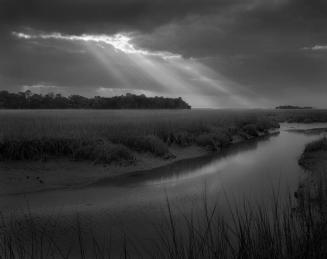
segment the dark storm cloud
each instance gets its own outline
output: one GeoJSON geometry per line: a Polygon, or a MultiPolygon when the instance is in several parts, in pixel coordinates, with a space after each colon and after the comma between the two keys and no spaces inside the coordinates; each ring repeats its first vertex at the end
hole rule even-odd
{"type": "MultiPolygon", "coordinates": [[[[11,85],[17,88],[24,84],[34,84],[42,81],[52,84],[81,86],[86,89],[90,85],[99,85],[110,86],[116,84],[111,75],[91,56],[84,52],[83,46],[75,42],[65,42],[52,40],[44,41],[25,41],[12,36],[13,31],[49,33],[56,32],[73,35],[104,33],[108,35],[121,32],[132,32],[133,37],[132,41],[135,46],[151,51],[166,51],[182,55],[185,59],[194,59],[210,67],[218,73],[247,90],[254,92],[263,98],[270,99],[270,105],[295,92],[302,94],[303,100],[309,91],[313,101],[315,95],[327,94],[326,86],[327,52],[327,0],[203,0],[199,1],[185,0],[122,0],[118,1],[92,0],[60,0],[56,1],[44,0],[0,0],[0,87],[11,85]]],[[[151,86],[146,79],[138,76],[136,82],[151,90],[151,86]]],[[[131,73],[129,68],[120,67],[121,73],[131,73]]],[[[300,102],[302,97],[298,96],[296,101],[300,102]]]]}
{"type": "Polygon", "coordinates": [[[73,33],[113,31],[117,31],[123,29],[129,30],[133,29],[138,30],[148,30],[175,19],[179,19],[190,14],[195,14],[221,11],[226,8],[241,4],[249,1],[233,0],[203,0],[199,1],[183,0],[80,0],[58,0],[54,1],[48,0],[0,0],[0,21],[5,24],[11,24],[17,26],[29,26],[45,30],[56,30],[73,33]]]}
{"type": "Polygon", "coordinates": [[[189,18],[178,24],[170,24],[159,28],[151,34],[137,38],[138,44],[146,48],[158,50],[163,50],[169,46],[170,50],[182,54],[186,57],[193,57],[208,65],[244,87],[268,97],[277,99],[285,95],[291,96],[292,92],[299,90],[319,94],[327,94],[326,86],[327,78],[327,35],[325,29],[327,25],[327,1],[304,0],[264,1],[258,2],[250,8],[246,6],[229,10],[217,16],[210,14],[203,16],[189,18]]]}
{"type": "Polygon", "coordinates": [[[254,1],[228,9],[218,15],[208,13],[204,15],[192,16],[178,23],[171,23],[167,26],[163,26],[157,29],[153,34],[148,37],[140,37],[140,44],[148,48],[173,48],[175,52],[182,53],[187,56],[212,56],[216,54],[222,55],[253,54],[271,51],[296,50],[306,46],[312,46],[318,43],[327,43],[327,35],[324,30],[327,24],[327,1],[313,0],[284,0],[272,1],[254,1]],[[173,36],[178,34],[178,38],[173,36]]]}
{"type": "MultiPolygon", "coordinates": [[[[67,54],[69,46],[62,47],[63,43],[57,42],[42,43],[34,42],[23,42],[12,35],[12,31],[29,31],[58,32],[70,34],[94,33],[104,33],[111,34],[123,31],[150,31],[165,23],[176,22],[189,15],[221,12],[223,9],[230,8],[243,4],[245,0],[220,0],[216,1],[208,0],[197,1],[179,0],[163,0],[159,1],[149,0],[121,0],[117,1],[107,0],[59,0],[55,1],[43,0],[0,0],[0,25],[1,33],[0,37],[1,43],[0,53],[2,58],[0,62],[0,72],[2,79],[7,77],[6,84],[11,81],[13,85],[26,81],[41,81],[60,82],[80,84],[100,84],[111,83],[109,76],[104,74],[103,69],[93,65],[92,59],[85,60],[85,56],[72,53],[67,54]],[[72,70],[83,76],[74,78],[75,73],[68,75],[72,70]],[[83,72],[84,68],[87,73],[83,72]]],[[[80,47],[73,44],[69,49],[80,47]]]]}
{"type": "MultiPolygon", "coordinates": [[[[123,31],[151,31],[159,26],[170,22],[174,22],[192,14],[214,13],[226,8],[236,6],[245,1],[237,0],[232,1],[226,0],[213,1],[209,0],[196,1],[180,0],[122,0],[116,1],[108,0],[5,0],[0,0],[0,37],[1,45],[0,52],[1,56],[0,65],[1,85],[13,85],[27,81],[56,81],[68,83],[72,80],[78,85],[82,82],[87,85],[95,78],[92,84],[105,83],[101,78],[111,78],[103,73],[103,68],[91,69],[100,66],[85,65],[82,61],[93,64],[90,60],[85,61],[83,56],[68,54],[64,48],[59,46],[64,43],[57,42],[53,43],[49,42],[48,47],[44,46],[44,42],[38,46],[36,40],[34,44],[23,42],[12,35],[12,31],[31,31],[58,32],[72,34],[92,33],[90,34],[102,33],[111,34],[123,31]],[[81,72],[82,77],[68,80],[67,72],[72,70],[81,72]],[[87,78],[83,80],[85,73],[87,78]]],[[[107,79],[107,85],[112,82],[107,79]]]]}

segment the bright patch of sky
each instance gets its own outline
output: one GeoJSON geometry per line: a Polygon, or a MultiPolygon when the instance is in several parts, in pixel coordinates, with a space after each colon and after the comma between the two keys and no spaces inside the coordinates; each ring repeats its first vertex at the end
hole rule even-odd
{"type": "MultiPolygon", "coordinates": [[[[119,82],[118,89],[131,89],[129,92],[142,93],[150,95],[159,89],[149,89],[145,90],[133,88],[133,78],[130,78],[113,64],[125,62],[126,66],[132,67],[129,70],[135,69],[151,81],[160,86],[159,92],[167,96],[181,96],[191,103],[191,105],[198,107],[251,107],[251,102],[242,95],[240,87],[224,78],[216,72],[195,59],[189,58],[185,58],[178,54],[174,53],[159,51],[153,51],[139,48],[133,44],[133,39],[130,34],[98,35],[83,34],[81,35],[69,35],[58,33],[33,33],[13,32],[12,34],[16,37],[23,40],[57,40],[79,42],[85,44],[85,49],[95,57],[114,78],[119,82]],[[109,55],[113,50],[121,55],[109,55]]],[[[105,95],[113,93],[112,86],[98,88],[96,92],[105,95]]]]}

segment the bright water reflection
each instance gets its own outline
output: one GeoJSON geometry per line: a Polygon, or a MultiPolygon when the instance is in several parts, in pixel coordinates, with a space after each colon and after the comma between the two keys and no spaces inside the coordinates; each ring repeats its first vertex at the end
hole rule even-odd
{"type": "Polygon", "coordinates": [[[201,199],[205,185],[208,199],[213,200],[224,199],[226,195],[239,199],[258,200],[270,200],[273,189],[278,189],[282,197],[286,198],[289,194],[296,190],[299,180],[304,174],[297,161],[306,144],[318,138],[318,135],[307,135],[285,131],[294,128],[305,128],[326,127],[327,124],[306,125],[300,124],[283,124],[279,135],[271,136],[257,141],[245,143],[227,150],[222,154],[178,162],[168,166],[149,171],[137,172],[124,176],[100,181],[93,185],[82,189],[61,190],[30,194],[1,197],[0,204],[2,211],[19,210],[28,206],[29,210],[35,213],[47,213],[55,211],[65,214],[69,214],[73,212],[83,212],[93,214],[109,211],[116,214],[138,211],[150,214],[154,211],[158,211],[164,205],[166,194],[179,209],[188,209],[194,206],[194,200],[201,199]]]}

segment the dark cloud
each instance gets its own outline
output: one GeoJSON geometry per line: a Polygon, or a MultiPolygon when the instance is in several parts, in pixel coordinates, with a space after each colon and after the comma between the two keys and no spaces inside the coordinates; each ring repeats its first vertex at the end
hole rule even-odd
{"type": "MultiPolygon", "coordinates": [[[[133,33],[133,43],[138,47],[154,51],[166,51],[179,54],[188,59],[194,59],[206,65],[229,80],[249,91],[254,92],[273,103],[295,92],[301,93],[304,101],[309,92],[312,100],[317,95],[327,94],[326,82],[327,56],[326,48],[312,48],[316,46],[327,46],[327,35],[325,31],[327,24],[327,1],[323,0],[184,0],[107,0],[21,0],[0,0],[0,57],[0,88],[13,87],[18,88],[22,85],[43,82],[50,84],[69,85],[84,88],[98,85],[119,87],[114,77],[92,56],[84,52],[84,46],[78,43],[49,40],[41,43],[37,41],[26,41],[13,37],[12,31],[37,32],[58,32],[77,35],[84,33],[96,34],[101,33],[111,34],[124,31],[133,33]]],[[[115,65],[118,69],[140,87],[150,90],[156,88],[155,83],[145,76],[139,76],[137,71],[126,65],[115,65]]],[[[294,100],[299,103],[302,99],[297,96],[294,100]]]]}
{"type": "Polygon", "coordinates": [[[214,14],[196,15],[191,16],[178,23],[171,23],[165,26],[160,27],[154,32],[140,38],[138,43],[147,48],[162,49],[169,48],[178,53],[182,53],[186,56],[200,57],[218,55],[255,54],[265,52],[272,52],[289,50],[292,51],[319,43],[327,43],[327,35],[324,28],[327,24],[327,2],[315,0],[280,0],[278,1],[252,1],[252,5],[249,3],[226,10],[218,15],[214,14]]]}
{"type": "Polygon", "coordinates": [[[214,13],[249,1],[247,0],[203,0],[199,1],[183,0],[58,0],[54,1],[50,0],[0,0],[0,21],[5,24],[11,24],[17,26],[24,26],[28,25],[37,29],[50,30],[57,30],[71,33],[96,32],[112,32],[124,29],[129,30],[150,30],[161,24],[184,17],[191,14],[214,13]]]}
{"type": "Polygon", "coordinates": [[[233,57],[229,60],[214,58],[203,60],[203,62],[215,68],[229,78],[233,78],[235,82],[245,86],[257,92],[261,92],[270,97],[278,97],[281,89],[289,89],[295,91],[301,89],[306,89],[313,92],[326,92],[327,72],[327,52],[323,52],[318,54],[314,53],[304,53],[295,51],[291,52],[269,53],[252,56],[245,56],[233,57]]]}
{"type": "Polygon", "coordinates": [[[244,87],[276,101],[284,95],[292,96],[294,92],[299,91],[317,95],[322,94],[327,95],[326,83],[327,79],[327,48],[320,47],[312,50],[313,46],[327,46],[327,35],[325,31],[327,24],[327,1],[291,0],[289,1],[263,1],[252,6],[252,8],[243,7],[232,9],[217,16],[211,14],[185,19],[178,24],[171,24],[159,27],[153,32],[136,38],[136,42],[145,48],[157,50],[163,50],[168,48],[172,51],[200,60],[225,76],[240,84],[244,87]]]}

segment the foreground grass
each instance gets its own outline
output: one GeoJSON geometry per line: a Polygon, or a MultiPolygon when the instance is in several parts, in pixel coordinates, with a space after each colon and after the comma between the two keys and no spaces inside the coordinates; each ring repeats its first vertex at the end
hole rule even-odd
{"type": "Polygon", "coordinates": [[[231,208],[229,216],[219,214],[217,205],[210,205],[204,197],[202,205],[202,214],[196,216],[190,213],[182,215],[182,221],[167,199],[166,220],[154,226],[149,224],[148,228],[156,228],[156,236],[145,244],[132,241],[133,237],[122,234],[122,240],[119,247],[114,247],[110,240],[110,233],[104,234],[102,238],[94,234],[93,230],[87,227],[89,223],[84,222],[80,217],[76,217],[71,226],[64,229],[59,228],[56,219],[52,218],[42,222],[28,214],[23,220],[15,220],[13,216],[10,220],[3,219],[0,228],[0,258],[177,258],[285,258],[327,258],[327,216],[325,211],[316,209],[308,202],[302,210],[293,209],[294,205],[290,202],[283,205],[274,195],[272,206],[262,205],[256,205],[244,202],[242,207],[231,208]]]}
{"type": "Polygon", "coordinates": [[[219,150],[231,144],[237,140],[243,140],[267,134],[268,130],[279,127],[277,122],[259,111],[230,111],[208,110],[183,110],[175,111],[163,110],[149,111],[145,110],[113,111],[68,110],[52,111],[23,111],[0,111],[0,160],[45,160],[55,157],[67,157],[72,160],[89,160],[102,163],[135,163],[135,153],[148,153],[165,159],[174,157],[169,148],[174,145],[182,147],[197,145],[213,151],[219,150]]]}

